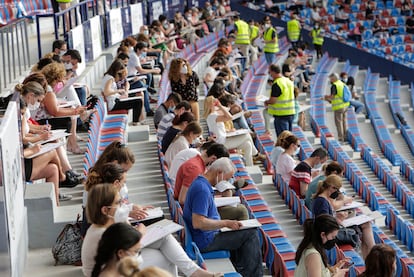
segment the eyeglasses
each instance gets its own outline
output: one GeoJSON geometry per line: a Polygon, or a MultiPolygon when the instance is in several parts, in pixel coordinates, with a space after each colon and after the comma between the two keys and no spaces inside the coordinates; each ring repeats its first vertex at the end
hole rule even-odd
{"type": "Polygon", "coordinates": [[[296,145],[299,149],[301,146],[300,144],[296,144],[296,145]]]}

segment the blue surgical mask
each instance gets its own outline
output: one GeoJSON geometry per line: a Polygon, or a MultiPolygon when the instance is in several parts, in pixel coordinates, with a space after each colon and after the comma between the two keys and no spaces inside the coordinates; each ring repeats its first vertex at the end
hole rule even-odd
{"type": "Polygon", "coordinates": [[[140,58],[146,58],[147,54],[147,52],[142,52],[140,56],[142,57],[140,58]]]}
{"type": "Polygon", "coordinates": [[[171,107],[169,107],[168,110],[169,114],[170,113],[174,112],[175,108],[175,106],[171,107]]]}
{"type": "Polygon", "coordinates": [[[313,169],[320,169],[322,165],[321,163],[318,163],[314,165],[313,169]]]}
{"type": "Polygon", "coordinates": [[[298,147],[295,152],[294,155],[294,156],[299,155],[300,151],[300,148],[298,147]]]}

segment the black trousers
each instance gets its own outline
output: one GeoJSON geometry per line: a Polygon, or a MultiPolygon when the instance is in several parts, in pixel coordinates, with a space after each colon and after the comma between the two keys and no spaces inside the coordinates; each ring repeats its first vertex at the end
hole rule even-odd
{"type": "Polygon", "coordinates": [[[130,99],[122,101],[119,101],[119,99],[117,99],[112,111],[117,110],[127,110],[132,109],[133,111],[133,122],[139,122],[139,117],[141,113],[142,109],[142,100],[140,99],[130,99]]]}

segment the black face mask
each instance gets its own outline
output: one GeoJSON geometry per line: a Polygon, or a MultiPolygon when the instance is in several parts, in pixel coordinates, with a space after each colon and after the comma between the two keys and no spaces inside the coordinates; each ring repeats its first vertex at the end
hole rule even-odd
{"type": "Polygon", "coordinates": [[[337,190],[331,194],[330,195],[329,197],[332,199],[336,199],[339,195],[339,191],[337,190]]]}
{"type": "Polygon", "coordinates": [[[326,250],[330,250],[331,249],[335,246],[336,242],[336,238],[329,240],[325,243],[324,242],[323,246],[326,250]]]}

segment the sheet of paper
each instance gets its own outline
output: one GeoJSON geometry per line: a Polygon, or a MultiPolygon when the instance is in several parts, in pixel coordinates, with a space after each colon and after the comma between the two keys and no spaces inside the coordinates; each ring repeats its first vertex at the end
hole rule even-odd
{"type": "Polygon", "coordinates": [[[50,138],[48,139],[37,142],[36,144],[43,144],[57,140],[61,138],[69,136],[72,133],[66,133],[66,129],[65,132],[50,132],[52,133],[50,138]]]}
{"type": "Polygon", "coordinates": [[[129,221],[133,223],[134,222],[141,222],[152,219],[157,218],[159,218],[163,216],[164,214],[161,208],[162,207],[158,207],[151,209],[147,209],[146,212],[149,215],[146,218],[139,220],[134,219],[130,217],[129,220],[129,221]]]}
{"type": "Polygon", "coordinates": [[[122,102],[132,100],[138,99],[142,99],[142,96],[135,96],[133,97],[119,98],[119,101],[122,102]]]}
{"type": "MultiPolygon", "coordinates": [[[[240,230],[252,228],[254,228],[262,226],[260,222],[256,219],[247,219],[249,220],[244,220],[238,221],[242,223],[242,227],[241,225],[240,230]]],[[[224,227],[219,230],[222,232],[232,231],[236,231],[238,230],[233,230],[229,228],[225,227],[224,227]]]]}
{"type": "Polygon", "coordinates": [[[240,135],[244,134],[248,134],[249,132],[249,130],[245,129],[240,129],[232,132],[228,132],[226,133],[226,137],[231,137],[240,135]]]}
{"type": "Polygon", "coordinates": [[[240,112],[238,113],[237,113],[233,115],[232,116],[232,120],[234,120],[240,118],[244,113],[245,112],[240,112]]]}
{"type": "Polygon", "coordinates": [[[164,219],[146,227],[146,232],[140,242],[143,248],[165,237],[170,234],[174,233],[184,228],[184,227],[170,220],[164,219]]]}
{"type": "Polygon", "coordinates": [[[220,192],[224,192],[226,190],[231,189],[235,189],[235,186],[228,182],[220,182],[214,186],[215,189],[220,192]]]}
{"type": "Polygon", "coordinates": [[[236,205],[241,203],[240,198],[236,196],[237,197],[215,197],[214,200],[217,207],[228,206],[236,206],[236,205]]]}
{"type": "Polygon", "coordinates": [[[58,107],[61,108],[70,107],[77,106],[77,105],[76,101],[70,101],[62,100],[62,102],[59,102],[59,103],[58,107]]]}
{"type": "Polygon", "coordinates": [[[360,215],[346,219],[342,221],[342,225],[345,227],[349,227],[355,225],[360,225],[371,221],[375,219],[367,215],[363,214],[361,215],[360,215]]]}
{"type": "Polygon", "coordinates": [[[264,95],[260,95],[256,96],[256,104],[259,106],[265,106],[264,102],[270,98],[268,97],[267,97],[264,95]]]}
{"type": "Polygon", "coordinates": [[[353,209],[364,206],[364,204],[360,202],[354,201],[352,203],[344,205],[344,206],[339,209],[336,210],[337,212],[346,210],[353,209]]]}
{"type": "Polygon", "coordinates": [[[27,157],[28,159],[33,158],[34,158],[48,152],[57,148],[64,145],[66,143],[62,142],[58,142],[56,143],[49,143],[42,145],[40,151],[37,153],[31,156],[27,157]]]}

